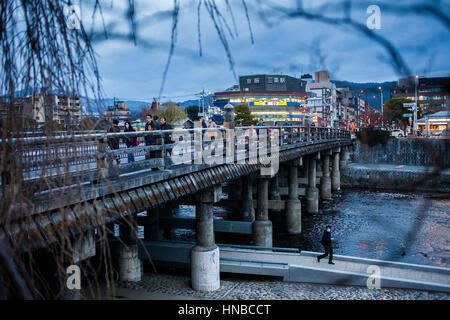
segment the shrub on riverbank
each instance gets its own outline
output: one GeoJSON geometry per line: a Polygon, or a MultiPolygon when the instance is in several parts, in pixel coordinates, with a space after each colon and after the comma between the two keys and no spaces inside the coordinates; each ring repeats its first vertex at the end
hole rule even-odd
{"type": "Polygon", "coordinates": [[[383,144],[381,145],[385,146],[388,140],[390,135],[388,131],[376,130],[372,128],[365,128],[363,129],[357,133],[357,138],[362,142],[360,143],[366,144],[372,147],[378,144],[383,144]]]}

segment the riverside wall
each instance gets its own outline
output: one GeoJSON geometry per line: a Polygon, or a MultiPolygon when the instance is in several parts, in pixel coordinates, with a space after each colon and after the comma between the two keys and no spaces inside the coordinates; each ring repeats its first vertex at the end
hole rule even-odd
{"type": "Polygon", "coordinates": [[[371,147],[357,139],[350,153],[350,162],[341,168],[341,183],[343,187],[398,190],[399,191],[428,191],[450,193],[450,169],[439,169],[439,167],[450,165],[450,139],[393,138],[391,137],[385,145],[379,144],[371,147]]]}

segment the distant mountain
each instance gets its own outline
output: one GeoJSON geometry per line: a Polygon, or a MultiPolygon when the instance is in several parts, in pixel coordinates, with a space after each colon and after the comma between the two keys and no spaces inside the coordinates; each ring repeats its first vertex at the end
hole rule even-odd
{"type": "MultiPolygon", "coordinates": [[[[358,83],[346,81],[331,80],[331,82],[335,83],[337,87],[347,87],[351,89],[354,93],[357,96],[361,90],[367,91],[367,100],[369,104],[375,106],[378,110],[381,107],[380,102],[380,90],[377,88],[380,86],[382,87],[383,97],[383,102],[384,102],[390,99],[390,90],[397,85],[396,81],[377,83],[372,82],[366,83],[358,83]]],[[[366,100],[366,91],[361,96],[362,99],[366,100]]]]}

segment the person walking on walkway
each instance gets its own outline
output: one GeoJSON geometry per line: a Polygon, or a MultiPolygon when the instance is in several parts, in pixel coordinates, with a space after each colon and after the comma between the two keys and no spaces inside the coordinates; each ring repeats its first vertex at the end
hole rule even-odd
{"type": "Polygon", "coordinates": [[[326,257],[329,256],[329,261],[328,263],[333,265],[336,264],[332,261],[333,259],[333,253],[332,242],[335,239],[331,237],[331,226],[327,225],[322,237],[321,244],[324,246],[325,252],[324,254],[317,257],[317,261],[320,262],[321,259],[326,257]]]}

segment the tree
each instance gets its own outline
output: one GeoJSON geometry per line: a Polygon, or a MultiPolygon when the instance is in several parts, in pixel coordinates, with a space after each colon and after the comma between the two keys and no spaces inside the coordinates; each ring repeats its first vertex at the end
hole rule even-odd
{"type": "Polygon", "coordinates": [[[199,119],[198,113],[201,112],[201,108],[200,107],[196,105],[194,105],[187,107],[185,110],[187,114],[187,116],[190,120],[194,121],[198,121],[199,119]]]}
{"type": "Polygon", "coordinates": [[[393,98],[389,100],[384,104],[383,113],[383,117],[390,125],[393,121],[399,125],[404,131],[408,125],[408,121],[409,121],[407,117],[403,117],[403,113],[404,114],[412,112],[407,109],[408,108],[403,107],[403,103],[411,103],[412,101],[406,98],[402,97],[403,98],[393,98]]]}
{"type": "Polygon", "coordinates": [[[249,106],[246,104],[239,104],[234,107],[235,119],[235,123],[243,122],[242,123],[243,126],[249,126],[255,123],[255,120],[251,113],[249,106]]]}
{"type": "Polygon", "coordinates": [[[170,123],[176,123],[182,120],[185,120],[187,116],[185,110],[184,110],[176,104],[172,102],[167,102],[169,103],[166,103],[165,107],[159,110],[158,110],[157,114],[159,117],[163,116],[165,117],[167,122],[170,123]]]}
{"type": "Polygon", "coordinates": [[[34,119],[23,117],[25,118],[19,117],[17,117],[9,121],[5,121],[6,123],[5,127],[7,131],[12,132],[34,131],[37,129],[37,123],[34,119]]]}
{"type": "Polygon", "coordinates": [[[139,119],[144,123],[145,123],[147,114],[151,114],[153,115],[155,114],[154,109],[152,109],[150,105],[144,105],[140,107],[139,119]]]}
{"type": "Polygon", "coordinates": [[[63,131],[66,129],[64,125],[59,123],[56,121],[49,121],[45,123],[42,128],[45,133],[51,133],[59,131],[63,131]]]}
{"type": "Polygon", "coordinates": [[[85,116],[81,121],[78,127],[78,129],[82,131],[85,130],[104,130],[104,122],[98,118],[93,116],[85,116]]]}

